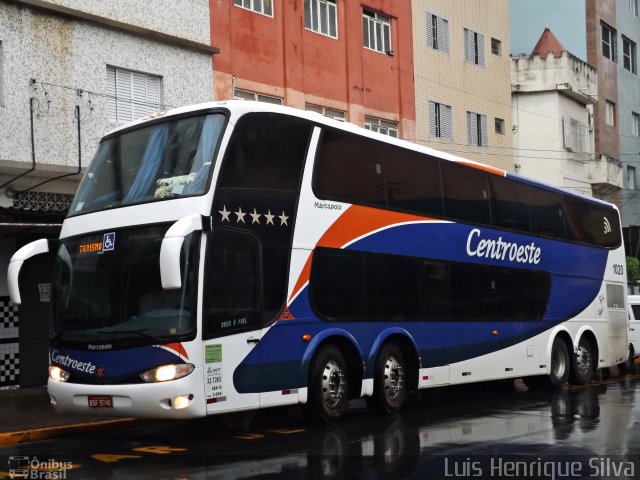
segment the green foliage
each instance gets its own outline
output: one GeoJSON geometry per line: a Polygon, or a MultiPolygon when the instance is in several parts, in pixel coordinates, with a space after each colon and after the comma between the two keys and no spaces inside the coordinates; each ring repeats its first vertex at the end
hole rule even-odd
{"type": "Polygon", "coordinates": [[[627,281],[632,284],[636,284],[640,278],[640,263],[637,257],[626,257],[627,275],[627,281]]]}

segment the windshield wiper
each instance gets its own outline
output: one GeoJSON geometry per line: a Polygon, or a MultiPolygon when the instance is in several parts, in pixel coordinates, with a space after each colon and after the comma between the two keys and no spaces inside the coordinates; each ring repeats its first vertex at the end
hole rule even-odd
{"type": "Polygon", "coordinates": [[[139,336],[145,338],[151,339],[160,343],[164,343],[168,340],[146,333],[148,328],[143,329],[129,330],[100,330],[96,333],[105,334],[112,334],[119,335],[134,334],[139,336]]]}

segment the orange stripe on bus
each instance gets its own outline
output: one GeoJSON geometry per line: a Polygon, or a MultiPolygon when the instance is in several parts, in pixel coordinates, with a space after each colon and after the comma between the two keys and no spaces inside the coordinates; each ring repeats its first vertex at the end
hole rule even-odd
{"type": "Polygon", "coordinates": [[[173,343],[169,344],[163,345],[165,347],[176,352],[183,357],[188,360],[189,359],[188,355],[186,351],[181,343],[173,343]]]}
{"type": "Polygon", "coordinates": [[[490,173],[498,175],[504,177],[506,176],[506,171],[495,167],[487,166],[489,165],[480,164],[464,161],[457,161],[457,163],[463,164],[470,167],[490,173]]]}
{"type": "MultiPolygon", "coordinates": [[[[429,218],[422,217],[415,215],[383,210],[367,207],[352,205],[334,222],[318,241],[317,246],[332,248],[341,248],[348,243],[369,233],[396,224],[410,222],[430,220],[429,218]]],[[[293,290],[290,300],[295,297],[309,280],[312,256],[310,255],[303,268],[293,290]]]]}

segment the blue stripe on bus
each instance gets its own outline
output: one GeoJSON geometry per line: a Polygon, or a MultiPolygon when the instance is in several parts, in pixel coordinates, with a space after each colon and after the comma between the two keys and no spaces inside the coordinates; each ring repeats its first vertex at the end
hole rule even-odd
{"type": "Polygon", "coordinates": [[[309,302],[309,286],[305,287],[288,308],[296,319],[280,321],[270,329],[234,373],[234,386],[242,393],[299,388],[307,385],[307,364],[301,362],[309,345],[301,340],[303,334],[320,335],[328,328],[347,333],[356,340],[365,357],[366,378],[372,378],[375,353],[372,349],[375,341],[385,329],[398,327],[406,330],[418,346],[423,368],[452,364],[494,352],[525,341],[577,315],[590,305],[601,289],[608,253],[602,249],[480,228],[480,238],[497,241],[500,236],[506,242],[529,246],[532,242],[541,249],[540,262],[536,264],[521,263],[504,260],[471,257],[466,254],[467,240],[474,227],[458,224],[426,224],[420,223],[399,226],[378,232],[353,243],[347,249],[519,268],[547,271],[551,276],[551,288],[548,306],[543,319],[538,321],[488,321],[396,322],[325,322],[318,319],[309,302]]]}

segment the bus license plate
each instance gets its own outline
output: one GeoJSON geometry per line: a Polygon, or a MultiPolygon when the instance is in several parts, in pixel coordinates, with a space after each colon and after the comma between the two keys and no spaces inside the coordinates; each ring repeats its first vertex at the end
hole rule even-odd
{"type": "Polygon", "coordinates": [[[88,398],[88,406],[92,408],[113,408],[113,403],[111,396],[101,396],[90,395],[88,398]]]}

